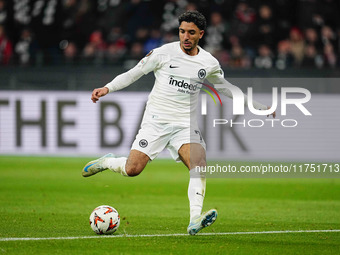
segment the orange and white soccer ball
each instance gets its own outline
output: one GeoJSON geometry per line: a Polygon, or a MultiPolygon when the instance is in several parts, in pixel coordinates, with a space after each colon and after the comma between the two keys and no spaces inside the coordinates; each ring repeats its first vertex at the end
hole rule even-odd
{"type": "Polygon", "coordinates": [[[120,217],[118,211],[114,208],[110,206],[106,205],[103,205],[96,207],[93,211],[90,216],[90,225],[94,232],[98,234],[111,234],[115,232],[118,228],[120,224],[120,217]]]}

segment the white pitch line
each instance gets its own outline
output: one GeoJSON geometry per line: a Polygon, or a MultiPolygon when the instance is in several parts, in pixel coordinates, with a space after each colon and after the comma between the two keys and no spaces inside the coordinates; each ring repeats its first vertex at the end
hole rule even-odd
{"type": "MultiPolygon", "coordinates": [[[[0,238],[0,242],[11,241],[30,241],[53,240],[65,240],[86,239],[109,238],[120,238],[124,237],[128,238],[143,237],[166,237],[189,236],[188,234],[180,233],[174,234],[156,234],[128,235],[130,234],[122,235],[105,235],[89,236],[67,237],[52,237],[30,238],[31,237],[24,238],[0,238]]],[[[250,232],[231,232],[209,233],[201,233],[196,236],[204,236],[227,235],[247,235],[270,234],[274,234],[297,233],[313,233],[340,232],[340,229],[333,230],[294,230],[272,231],[250,232]]]]}

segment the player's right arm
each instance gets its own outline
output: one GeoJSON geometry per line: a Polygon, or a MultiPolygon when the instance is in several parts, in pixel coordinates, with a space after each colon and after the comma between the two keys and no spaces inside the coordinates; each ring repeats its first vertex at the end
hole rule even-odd
{"type": "Polygon", "coordinates": [[[92,93],[91,100],[95,103],[100,99],[98,98],[102,97],[111,92],[117,91],[122,89],[128,86],[137,80],[142,76],[144,75],[143,71],[139,67],[138,65],[128,71],[117,76],[109,83],[107,84],[103,87],[94,89],[92,93]]]}
{"type": "Polygon", "coordinates": [[[98,88],[94,89],[91,96],[91,101],[92,99],[93,103],[96,103],[99,99],[99,98],[104,96],[109,93],[109,89],[106,87],[101,87],[103,88],[98,88]]]}
{"type": "Polygon", "coordinates": [[[100,97],[104,96],[109,93],[120,90],[128,86],[143,76],[159,67],[164,60],[164,56],[161,54],[156,54],[151,51],[148,55],[141,60],[136,66],[128,71],[117,76],[110,82],[101,88],[94,89],[92,93],[91,99],[95,104],[99,99],[100,97]]]}

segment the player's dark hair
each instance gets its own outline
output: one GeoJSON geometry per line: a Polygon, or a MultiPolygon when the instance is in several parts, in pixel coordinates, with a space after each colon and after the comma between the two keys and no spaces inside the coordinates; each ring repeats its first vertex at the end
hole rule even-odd
{"type": "Polygon", "coordinates": [[[193,11],[187,11],[178,17],[179,24],[180,26],[183,21],[190,23],[191,22],[195,24],[200,30],[205,30],[206,28],[206,19],[203,14],[195,10],[193,11]]]}

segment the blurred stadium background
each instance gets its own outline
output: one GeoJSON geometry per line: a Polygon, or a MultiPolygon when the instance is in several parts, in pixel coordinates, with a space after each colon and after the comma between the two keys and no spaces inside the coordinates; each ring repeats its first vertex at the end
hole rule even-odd
{"type": "Polygon", "coordinates": [[[177,16],[186,10],[199,10],[207,17],[208,27],[202,45],[219,59],[222,65],[227,68],[244,69],[252,68],[282,70],[294,68],[336,69],[339,65],[339,30],[340,19],[338,15],[340,9],[339,2],[335,0],[299,0],[295,1],[283,0],[264,1],[256,0],[211,0],[191,1],[183,0],[159,1],[133,0],[129,1],[111,0],[16,0],[10,1],[0,0],[0,12],[1,64],[5,66],[27,66],[66,65],[74,66],[85,65],[103,66],[108,64],[122,66],[127,69],[132,66],[150,50],[163,44],[177,39],[177,16]]]}
{"type": "MultiPolygon", "coordinates": [[[[313,147],[314,151],[309,157],[313,158],[321,148],[325,149],[323,160],[334,159],[339,138],[335,128],[340,121],[331,111],[338,107],[340,88],[338,80],[340,63],[339,55],[340,49],[340,3],[335,0],[223,0],[190,1],[182,0],[155,1],[137,0],[16,0],[10,1],[0,0],[0,154],[53,154],[80,155],[100,154],[113,150],[119,153],[127,153],[139,124],[147,96],[153,85],[153,74],[148,75],[126,89],[118,96],[105,98],[100,107],[90,103],[89,96],[93,88],[105,85],[117,75],[132,67],[153,48],[178,39],[177,33],[177,16],[184,11],[197,9],[207,17],[208,25],[201,45],[219,60],[225,72],[226,78],[245,91],[250,84],[256,94],[272,92],[272,87],[290,86],[303,87],[311,91],[314,98],[318,98],[310,108],[316,109],[313,121],[307,122],[296,132],[284,132],[280,129],[270,137],[290,144],[277,143],[275,149],[271,149],[271,144],[261,142],[260,137],[267,135],[269,130],[263,129],[261,134],[247,130],[231,134],[236,147],[232,158],[264,158],[256,154],[250,157],[249,151],[257,151],[241,141],[257,138],[252,144],[263,143],[263,148],[282,154],[282,145],[287,152],[285,159],[302,157],[302,151],[308,154],[313,147]],[[288,153],[297,144],[304,145],[288,153]],[[310,144],[311,137],[320,137],[310,144]],[[299,141],[302,133],[306,137],[299,141]],[[329,123],[322,126],[315,123],[329,123]]],[[[264,102],[270,104],[270,95],[263,96],[264,102]]]]}

